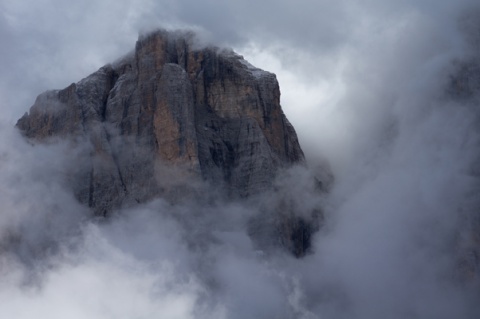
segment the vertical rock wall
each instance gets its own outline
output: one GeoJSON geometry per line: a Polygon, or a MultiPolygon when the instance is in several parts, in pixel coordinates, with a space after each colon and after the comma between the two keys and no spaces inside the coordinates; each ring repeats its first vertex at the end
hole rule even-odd
{"type": "Polygon", "coordinates": [[[86,78],[62,90],[45,92],[39,96],[29,112],[18,121],[17,126],[29,139],[44,141],[53,138],[68,138],[75,142],[89,145],[88,154],[72,175],[73,186],[78,199],[92,208],[96,215],[105,215],[124,204],[145,202],[155,197],[174,194],[177,188],[194,179],[204,180],[224,190],[231,197],[245,197],[269,188],[279,168],[305,162],[295,131],[282,112],[280,104],[280,91],[275,75],[254,67],[232,51],[197,46],[193,34],[159,31],[138,39],[134,52],[113,64],[105,66],[86,78]]]}

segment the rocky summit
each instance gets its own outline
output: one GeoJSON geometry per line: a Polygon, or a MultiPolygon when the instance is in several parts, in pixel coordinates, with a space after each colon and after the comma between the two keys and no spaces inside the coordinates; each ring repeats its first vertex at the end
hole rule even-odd
{"type": "MultiPolygon", "coordinates": [[[[75,170],[72,188],[79,201],[89,206],[97,216],[106,216],[111,212],[127,204],[143,203],[157,197],[174,197],[182,194],[196,180],[203,181],[222,191],[230,198],[247,197],[270,188],[279,169],[304,163],[304,157],[294,129],[285,116],[280,105],[280,90],[275,75],[254,67],[233,51],[199,45],[193,33],[157,31],[138,39],[134,52],[64,89],[45,92],[38,97],[28,113],[18,121],[17,126],[29,140],[41,142],[59,138],[86,144],[85,155],[75,170]]],[[[287,242],[300,242],[300,247],[290,248],[300,256],[308,244],[301,238],[309,238],[314,228],[296,218],[284,233],[288,233],[287,242]]]]}

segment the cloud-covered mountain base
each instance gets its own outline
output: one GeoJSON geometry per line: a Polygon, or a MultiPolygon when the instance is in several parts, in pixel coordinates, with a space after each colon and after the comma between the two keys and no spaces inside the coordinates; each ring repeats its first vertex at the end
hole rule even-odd
{"type": "MultiPolygon", "coordinates": [[[[239,35],[229,28],[223,36],[230,38],[278,39],[258,47],[282,58],[279,75],[285,109],[296,128],[312,168],[319,156],[329,161],[336,180],[328,194],[318,195],[308,192],[310,172],[296,168],[278,180],[281,185],[296,185],[289,194],[299,208],[320,205],[325,215],[322,228],[313,236],[312,253],[299,260],[268,243],[268,236],[261,244],[251,239],[251,216],[262,216],[272,194],[247,202],[226,202],[213,195],[210,201],[171,203],[160,199],[116,212],[110,220],[91,220],[88,210],[77,202],[68,187],[71,159],[77,156],[68,143],[32,146],[8,123],[0,123],[0,200],[2,204],[0,223],[0,317],[10,318],[320,318],[479,318],[479,313],[479,174],[480,134],[479,130],[478,19],[473,1],[423,1],[410,4],[370,1],[364,8],[346,3],[330,7],[320,20],[313,9],[296,21],[310,31],[308,45],[302,45],[304,29],[274,27],[286,19],[265,19],[242,28],[240,20],[234,19],[239,35]],[[293,114],[298,75],[307,75],[303,92],[311,93],[309,110],[293,114]],[[327,83],[327,89],[317,91],[316,82],[327,83]],[[294,74],[290,83],[281,82],[284,75],[294,74]],[[297,51],[274,50],[297,45],[297,51]],[[321,107],[314,99],[323,98],[321,107]],[[288,83],[296,86],[289,92],[288,83]]],[[[196,19],[196,27],[208,29],[215,37],[228,14],[217,14],[196,19]]],[[[242,3],[232,6],[234,14],[247,10],[252,20],[266,15],[266,10],[253,11],[242,3]]],[[[285,3],[277,8],[287,16],[304,11],[304,6],[295,11],[285,3]]],[[[186,4],[174,8],[179,20],[188,18],[186,4]]],[[[14,66],[13,50],[6,62],[14,66]]],[[[9,86],[2,86],[2,92],[9,92],[9,86]]]]}
{"type": "Polygon", "coordinates": [[[208,201],[188,200],[172,203],[161,199],[118,211],[109,220],[92,220],[87,209],[78,204],[68,187],[70,166],[76,150],[66,142],[32,146],[7,124],[2,126],[2,201],[1,310],[1,315],[19,318],[41,317],[60,318],[270,318],[472,318],[477,314],[478,287],[475,280],[464,282],[466,274],[458,272],[463,232],[476,205],[474,192],[478,182],[473,170],[478,142],[476,111],[472,104],[449,99],[426,103],[411,95],[408,102],[391,111],[399,113],[385,126],[384,143],[358,160],[364,167],[348,176],[340,175],[330,193],[321,195],[309,192],[312,173],[296,167],[279,178],[277,186],[288,185],[288,193],[266,193],[262,197],[243,202],[227,202],[213,195],[208,201]],[[252,240],[250,224],[253,216],[270,220],[262,208],[279,200],[274,196],[291,197],[299,212],[321,205],[325,214],[324,225],[314,238],[312,253],[301,259],[296,259],[268,241],[268,231],[262,244],[252,240]]]}

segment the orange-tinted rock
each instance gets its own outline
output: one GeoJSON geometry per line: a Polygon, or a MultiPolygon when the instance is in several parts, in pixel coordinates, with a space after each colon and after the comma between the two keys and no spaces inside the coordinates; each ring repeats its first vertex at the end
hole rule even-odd
{"type": "Polygon", "coordinates": [[[191,178],[203,179],[224,189],[230,196],[246,196],[264,190],[269,187],[279,168],[303,162],[304,157],[293,128],[284,115],[280,106],[280,91],[275,75],[253,67],[240,56],[230,51],[210,47],[200,48],[196,45],[192,34],[159,31],[139,39],[134,53],[114,64],[105,66],[90,76],[60,91],[50,91],[40,95],[28,114],[18,121],[17,126],[28,137],[40,141],[52,137],[69,137],[78,141],[88,140],[91,154],[75,173],[75,192],[80,201],[91,206],[97,215],[104,215],[125,203],[142,202],[166,194],[174,183],[166,172],[175,171],[173,179],[191,178]]]}

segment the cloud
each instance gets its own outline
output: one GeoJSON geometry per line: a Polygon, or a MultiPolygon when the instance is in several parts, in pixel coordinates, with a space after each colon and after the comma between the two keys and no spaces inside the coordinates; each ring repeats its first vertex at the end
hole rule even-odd
{"type": "Polygon", "coordinates": [[[158,260],[151,264],[136,259],[122,251],[104,235],[100,229],[90,225],[84,232],[84,240],[75,254],[68,254],[56,260],[52,266],[41,273],[41,281],[37,286],[26,285],[15,280],[15,276],[21,280],[25,276],[16,264],[7,264],[10,280],[3,285],[0,291],[3,300],[9,302],[2,302],[2,314],[19,318],[43,317],[62,318],[66,316],[70,318],[148,318],[154,316],[169,318],[202,318],[196,304],[201,288],[192,277],[179,278],[173,264],[168,260],[158,260]]]}
{"type": "MultiPolygon", "coordinates": [[[[478,185],[478,100],[457,100],[445,94],[456,69],[454,61],[464,60],[478,53],[473,29],[477,31],[475,1],[388,1],[342,2],[312,1],[153,1],[94,1],[72,2],[46,0],[38,1],[0,1],[0,67],[0,101],[2,109],[0,132],[0,236],[2,240],[0,315],[7,317],[132,318],[162,317],[183,318],[353,318],[468,318],[478,316],[477,295],[454,280],[459,239],[470,235],[462,232],[469,219],[476,219],[478,185]],[[110,222],[100,223],[84,220],[88,214],[68,190],[68,169],[74,164],[70,145],[31,146],[11,127],[43,90],[64,87],[133,49],[138,33],[158,27],[197,29],[209,42],[232,46],[255,65],[276,73],[281,85],[283,110],[296,128],[311,168],[329,161],[335,180],[330,193],[321,199],[309,191],[309,175],[293,169],[278,183],[298,186],[295,191],[279,194],[292,197],[299,208],[322,206],[326,223],[314,239],[313,253],[301,259],[261,250],[248,234],[248,219],[263,213],[253,204],[215,202],[208,204],[186,202],[175,205],[160,200],[122,211],[110,222]]],[[[275,202],[277,194],[262,199],[264,203],[275,202]]]]}

